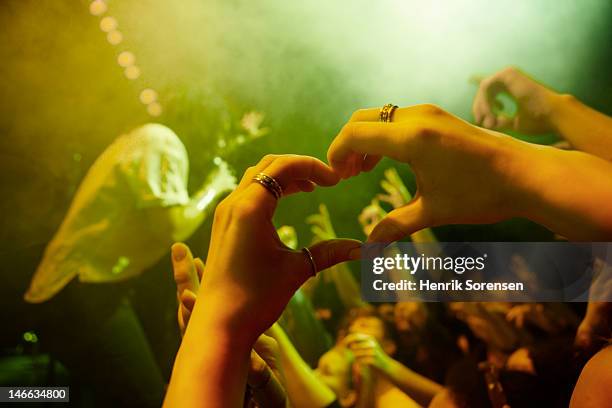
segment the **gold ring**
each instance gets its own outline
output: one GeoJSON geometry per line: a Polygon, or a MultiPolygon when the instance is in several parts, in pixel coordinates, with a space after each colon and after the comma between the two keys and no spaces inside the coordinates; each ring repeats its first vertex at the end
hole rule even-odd
{"type": "Polygon", "coordinates": [[[274,195],[276,199],[281,199],[283,192],[282,188],[276,179],[264,173],[259,173],[253,177],[253,181],[256,181],[264,187],[274,195]]]}
{"type": "Polygon", "coordinates": [[[317,272],[317,267],[314,259],[311,252],[308,247],[304,247],[303,246],[302,251],[306,256],[311,266],[312,272],[312,277],[316,276],[317,272]]]}
{"type": "Polygon", "coordinates": [[[389,104],[384,105],[381,109],[379,114],[379,118],[380,122],[383,122],[388,123],[392,121],[392,117],[394,110],[398,108],[398,106],[389,103],[389,104]]]}

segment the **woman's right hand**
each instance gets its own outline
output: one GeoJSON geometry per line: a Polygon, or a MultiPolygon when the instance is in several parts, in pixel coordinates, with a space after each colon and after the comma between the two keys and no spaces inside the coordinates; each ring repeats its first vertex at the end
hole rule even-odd
{"type": "MultiPolygon", "coordinates": [[[[392,211],[375,227],[369,237],[369,241],[390,242],[395,241],[426,227],[446,224],[469,223],[492,223],[522,214],[528,196],[523,196],[525,171],[531,163],[535,148],[528,144],[499,133],[474,126],[432,105],[420,105],[398,109],[393,113],[393,123],[378,123],[378,109],[357,111],[333,141],[328,151],[328,162],[341,177],[347,178],[372,169],[383,155],[410,165],[415,174],[417,183],[417,193],[410,203],[392,211]]],[[[540,177],[545,177],[547,163],[540,160],[540,177]]]]}

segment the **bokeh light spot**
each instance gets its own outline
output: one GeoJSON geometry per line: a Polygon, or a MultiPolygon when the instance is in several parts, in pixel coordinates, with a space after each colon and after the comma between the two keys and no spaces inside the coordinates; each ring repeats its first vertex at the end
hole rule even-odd
{"type": "Polygon", "coordinates": [[[123,38],[123,36],[121,32],[117,30],[113,30],[107,34],[107,39],[110,44],[115,45],[116,45],[122,42],[123,38]]]}
{"type": "Polygon", "coordinates": [[[107,7],[106,3],[102,0],[95,0],[91,2],[89,9],[91,14],[97,16],[99,16],[103,14],[107,11],[107,7]]]}
{"type": "Polygon", "coordinates": [[[128,79],[133,80],[134,80],[140,77],[140,70],[136,65],[132,65],[125,68],[125,75],[128,79]]]}
{"type": "Polygon", "coordinates": [[[141,92],[139,98],[142,103],[147,105],[152,103],[156,101],[157,99],[157,94],[155,90],[148,88],[141,90],[141,92]]]}
{"type": "Polygon", "coordinates": [[[134,54],[129,51],[122,51],[118,56],[117,61],[120,66],[126,68],[135,64],[135,58],[134,54]]]}
{"type": "Polygon", "coordinates": [[[117,30],[116,29],[118,25],[117,21],[114,17],[108,16],[105,17],[100,20],[100,29],[103,31],[108,33],[112,31],[117,30]]]}

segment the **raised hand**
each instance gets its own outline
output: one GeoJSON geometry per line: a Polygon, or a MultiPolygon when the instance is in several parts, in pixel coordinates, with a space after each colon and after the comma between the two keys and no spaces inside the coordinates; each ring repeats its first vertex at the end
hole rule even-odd
{"type": "Polygon", "coordinates": [[[378,199],[373,199],[369,205],[364,208],[358,216],[358,220],[361,225],[366,236],[369,236],[377,224],[386,216],[387,212],[381,207],[378,199]]]}
{"type": "Polygon", "coordinates": [[[391,361],[391,357],[388,356],[374,337],[370,335],[359,333],[353,333],[348,335],[342,340],[342,344],[350,350],[353,354],[357,364],[368,366],[384,372],[388,371],[391,361]]]}
{"type": "Polygon", "coordinates": [[[407,204],[412,200],[412,196],[404,184],[395,168],[390,168],[384,171],[385,178],[381,182],[381,187],[385,190],[386,194],[381,194],[377,195],[378,199],[389,204],[394,208],[399,208],[407,204]]]}
{"type": "Polygon", "coordinates": [[[534,80],[518,69],[510,66],[484,79],[480,83],[479,88],[472,107],[473,113],[476,123],[487,128],[500,130],[510,129],[529,134],[539,134],[554,131],[550,118],[559,95],[534,80]],[[517,102],[517,112],[513,117],[500,111],[500,107],[497,98],[501,92],[509,94],[517,102]]]}
{"type": "MultiPolygon", "coordinates": [[[[297,288],[313,274],[311,263],[303,252],[290,249],[282,243],[272,223],[272,218],[278,202],[272,193],[252,179],[255,175],[262,172],[277,180],[282,187],[284,196],[301,191],[312,191],[316,185],[330,186],[336,184],[339,179],[332,169],[319,160],[304,156],[269,156],[265,157],[255,166],[247,170],[237,189],[218,206],[216,211],[206,268],[202,281],[202,286],[207,294],[202,301],[203,310],[216,310],[215,318],[230,326],[238,325],[242,334],[253,341],[279,317],[287,302],[297,288]]],[[[318,270],[323,270],[337,263],[350,259],[352,250],[359,248],[361,242],[353,240],[334,240],[320,242],[310,248],[318,270]]]]}
{"type": "Polygon", "coordinates": [[[336,232],[334,230],[329,212],[325,204],[319,204],[319,212],[311,215],[306,218],[306,222],[311,225],[311,232],[313,233],[315,242],[334,239],[337,238],[336,232]]]}
{"type": "Polygon", "coordinates": [[[369,240],[391,242],[429,226],[457,223],[490,223],[517,215],[517,189],[510,181],[514,173],[523,165],[523,157],[517,152],[523,152],[525,144],[502,134],[476,127],[432,105],[420,105],[396,110],[393,123],[382,123],[370,121],[377,117],[377,110],[358,111],[335,139],[328,150],[328,159],[332,167],[341,177],[346,178],[371,169],[383,155],[410,165],[416,176],[418,192],[410,203],[391,212],[376,226],[370,235],[369,240]]]}

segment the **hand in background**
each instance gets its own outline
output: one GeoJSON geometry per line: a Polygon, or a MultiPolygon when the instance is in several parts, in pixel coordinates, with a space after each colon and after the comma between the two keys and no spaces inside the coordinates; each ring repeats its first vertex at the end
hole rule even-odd
{"type": "Polygon", "coordinates": [[[390,168],[384,171],[385,178],[380,183],[381,187],[385,190],[386,194],[378,194],[377,197],[380,201],[390,204],[394,209],[399,208],[407,204],[412,200],[412,196],[404,184],[395,168],[390,168]]]}
{"type": "Polygon", "coordinates": [[[329,212],[325,204],[319,204],[319,212],[311,215],[306,218],[306,222],[311,225],[311,231],[314,236],[314,242],[318,242],[337,238],[336,232],[334,230],[329,212]]]}
{"type": "Polygon", "coordinates": [[[357,364],[374,368],[382,372],[388,371],[390,363],[391,357],[388,356],[374,337],[370,335],[359,333],[353,333],[346,336],[342,341],[342,342],[353,354],[357,364]]]}
{"type": "Polygon", "coordinates": [[[361,212],[358,217],[359,222],[361,225],[366,236],[369,236],[377,224],[386,216],[387,212],[381,207],[378,199],[373,199],[370,204],[364,208],[361,212]]]}
{"type": "Polygon", "coordinates": [[[220,158],[216,158],[215,163],[217,167],[212,171],[208,177],[208,181],[207,183],[209,187],[219,194],[234,190],[237,185],[237,180],[230,168],[228,164],[220,158]]]}
{"type": "Polygon", "coordinates": [[[528,134],[540,134],[550,132],[554,130],[550,122],[550,115],[554,107],[555,101],[559,95],[534,80],[518,69],[510,66],[484,79],[480,83],[472,108],[476,124],[487,128],[500,130],[509,129],[528,134]],[[503,92],[513,97],[517,104],[517,114],[511,117],[501,112],[497,96],[503,92]]]}
{"type": "Polygon", "coordinates": [[[204,269],[204,265],[200,258],[194,258],[189,247],[182,243],[176,243],[171,247],[172,256],[173,274],[177,289],[177,297],[179,302],[178,309],[178,322],[181,335],[184,335],[186,329],[194,307],[203,273],[204,269]]]}

